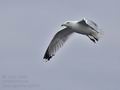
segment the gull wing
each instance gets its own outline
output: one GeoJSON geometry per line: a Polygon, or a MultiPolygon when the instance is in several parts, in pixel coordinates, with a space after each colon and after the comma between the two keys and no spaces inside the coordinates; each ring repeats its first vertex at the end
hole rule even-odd
{"type": "Polygon", "coordinates": [[[97,31],[98,29],[98,25],[94,22],[92,20],[88,20],[84,19],[80,21],[77,23],[87,26],[85,27],[89,27],[93,30],[97,32],[99,31],[97,31]]]}
{"type": "Polygon", "coordinates": [[[98,28],[98,26],[94,21],[90,20],[86,20],[86,23],[90,26],[94,28],[96,31],[98,28]]]}
{"type": "Polygon", "coordinates": [[[59,48],[61,48],[66,41],[73,32],[74,31],[68,28],[65,28],[63,29],[55,34],[55,35],[49,45],[45,53],[44,58],[45,60],[46,58],[48,62],[52,57],[53,56],[54,56],[56,52],[57,52],[59,48]]]}

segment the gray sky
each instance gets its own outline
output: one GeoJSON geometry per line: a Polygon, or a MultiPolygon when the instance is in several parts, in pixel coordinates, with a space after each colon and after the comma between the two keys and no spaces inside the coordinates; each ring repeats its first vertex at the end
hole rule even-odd
{"type": "Polygon", "coordinates": [[[75,0],[32,0],[0,0],[0,86],[0,90],[120,90],[120,39],[119,41],[120,35],[119,25],[120,23],[120,11],[119,13],[120,4],[119,6],[120,1],[118,0],[75,0]],[[56,56],[52,58],[50,62],[46,63],[43,62],[43,56],[48,45],[55,33],[60,30],[60,25],[67,20],[80,20],[84,17],[95,21],[104,32],[104,35],[96,45],[86,37],[81,35],[74,34],[68,41],[56,54],[56,56]]]}

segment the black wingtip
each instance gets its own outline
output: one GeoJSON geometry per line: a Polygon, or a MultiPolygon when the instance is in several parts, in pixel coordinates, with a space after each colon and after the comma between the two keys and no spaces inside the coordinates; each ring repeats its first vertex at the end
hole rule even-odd
{"type": "Polygon", "coordinates": [[[94,42],[95,44],[96,42],[96,40],[95,39],[91,39],[90,37],[90,40],[94,42]]]}
{"type": "Polygon", "coordinates": [[[48,49],[45,53],[44,57],[43,58],[43,59],[47,59],[49,61],[52,57],[49,53],[48,49]]]}

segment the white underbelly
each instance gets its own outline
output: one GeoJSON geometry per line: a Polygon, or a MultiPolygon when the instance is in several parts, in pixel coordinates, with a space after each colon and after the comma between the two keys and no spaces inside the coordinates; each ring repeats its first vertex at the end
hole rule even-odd
{"type": "Polygon", "coordinates": [[[83,26],[78,26],[80,27],[75,28],[75,32],[86,35],[88,35],[94,32],[93,31],[91,28],[83,26]]]}

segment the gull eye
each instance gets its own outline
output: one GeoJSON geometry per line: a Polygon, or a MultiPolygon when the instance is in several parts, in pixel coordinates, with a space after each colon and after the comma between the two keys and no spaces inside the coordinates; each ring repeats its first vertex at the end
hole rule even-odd
{"type": "Polygon", "coordinates": [[[68,25],[70,22],[67,22],[68,25]]]}

